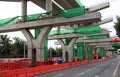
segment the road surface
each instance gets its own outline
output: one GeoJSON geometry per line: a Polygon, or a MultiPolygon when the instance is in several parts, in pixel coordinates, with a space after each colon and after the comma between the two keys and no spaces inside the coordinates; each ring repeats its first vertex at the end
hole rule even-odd
{"type": "Polygon", "coordinates": [[[93,63],[88,64],[84,65],[77,66],[75,67],[62,70],[49,73],[37,76],[35,77],[114,77],[117,71],[117,70],[119,63],[120,65],[119,58],[113,58],[115,59],[111,59],[106,61],[93,63]]]}

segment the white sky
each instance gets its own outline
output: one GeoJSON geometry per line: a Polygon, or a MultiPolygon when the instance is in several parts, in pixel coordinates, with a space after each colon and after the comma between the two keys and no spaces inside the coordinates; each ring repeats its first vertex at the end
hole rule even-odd
{"type": "MultiPolygon", "coordinates": [[[[115,35],[116,37],[116,33],[114,27],[113,29],[114,22],[117,20],[115,19],[117,15],[120,16],[120,8],[118,7],[120,4],[120,0],[106,0],[110,2],[110,7],[99,12],[103,13],[102,14],[102,18],[111,17],[113,17],[114,20],[112,20],[114,21],[100,26],[107,29],[110,31],[112,31],[110,34],[110,36],[114,37],[115,35]]],[[[0,19],[3,19],[16,16],[19,15],[20,17],[21,13],[21,3],[13,2],[4,2],[0,1],[0,19]]],[[[31,2],[28,2],[28,14],[31,14],[44,12],[44,10],[40,8],[31,2]]],[[[97,3],[107,1],[105,0],[81,0],[85,6],[92,6],[90,5],[95,4],[97,3]]],[[[15,37],[19,37],[23,39],[25,39],[21,32],[9,32],[11,33],[7,33],[11,38],[15,37]]]]}

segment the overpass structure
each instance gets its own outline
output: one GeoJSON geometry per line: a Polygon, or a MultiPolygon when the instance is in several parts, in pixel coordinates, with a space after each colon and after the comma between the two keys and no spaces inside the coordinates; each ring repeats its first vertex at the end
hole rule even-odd
{"type": "MultiPolygon", "coordinates": [[[[52,40],[57,39],[59,44],[62,46],[62,56],[65,61],[66,59],[65,55],[67,55],[64,53],[68,52],[69,57],[69,61],[73,61],[73,45],[74,47],[75,43],[81,42],[85,43],[84,47],[85,46],[84,48],[86,48],[83,50],[86,50],[87,46],[89,45],[87,44],[94,43],[98,42],[96,43],[101,42],[110,42],[113,40],[109,38],[103,39],[92,39],[86,40],[88,39],[84,40],[80,40],[77,38],[84,37],[97,36],[101,36],[105,35],[109,37],[109,31],[103,31],[102,33],[87,35],[75,34],[71,34],[57,35],[51,36],[47,38],[50,40],[52,40]],[[66,45],[62,39],[64,38],[71,38],[72,39],[68,45],[66,45]]],[[[85,52],[87,51],[83,51],[85,52]]],[[[86,55],[85,53],[84,55],[86,55]]]]}
{"type": "Polygon", "coordinates": [[[86,27],[90,25],[92,26],[96,25],[100,25],[110,22],[114,21],[113,20],[113,18],[111,17],[103,19],[99,22],[95,22],[91,24],[90,23],[86,23],[83,25],[84,24],[79,25],[81,24],[77,25],[70,25],[62,26],[59,28],[64,29],[74,28],[79,27],[77,28],[81,27],[80,28],[82,27],[86,27]]]}
{"type": "MultiPolygon", "coordinates": [[[[104,31],[103,29],[102,33],[94,34],[87,35],[75,33],[65,34],[50,36],[49,35],[48,39],[51,40],[57,39],[59,44],[62,46],[63,50],[63,52],[62,50],[64,61],[65,59],[65,52],[68,51],[70,52],[68,52],[69,54],[69,58],[71,54],[71,58],[68,60],[72,60],[73,56],[72,57],[73,53],[72,47],[73,47],[75,43],[78,43],[78,40],[81,42],[82,42],[86,43],[85,47],[87,47],[90,41],[91,42],[93,43],[99,41],[97,42],[101,41],[100,42],[106,41],[104,42],[110,42],[113,40],[111,39],[100,39],[102,40],[98,39],[97,38],[94,42],[91,38],[91,40],[87,40],[88,39],[90,38],[88,37],[95,36],[105,36],[109,37],[109,31],[104,31]],[[64,43],[62,39],[64,39],[65,38],[71,38],[72,39],[70,43],[67,45],[64,43]],[[80,40],[77,38],[81,38],[82,36],[84,38],[85,36],[86,40],[82,40],[80,40]]],[[[112,18],[108,18],[101,21],[102,22],[94,23],[94,25],[99,25],[107,23],[112,21],[112,18]]],[[[66,27],[68,27],[67,25],[66,27]]],[[[84,50],[86,50],[85,48],[84,50]]]]}
{"type": "Polygon", "coordinates": [[[93,46],[94,46],[98,48],[104,48],[105,51],[110,51],[108,50],[115,49],[111,46],[115,43],[111,42],[104,42],[106,43],[103,42],[101,43],[93,43],[87,44],[93,46]]]}
{"type": "MultiPolygon", "coordinates": [[[[105,3],[100,4],[93,6],[95,7],[85,8],[87,11],[88,12],[82,15],[79,15],[79,14],[75,16],[68,18],[63,17],[65,16],[61,17],[56,17],[52,16],[52,14],[47,15],[47,17],[42,19],[37,20],[33,21],[25,22],[23,21],[26,19],[22,18],[23,22],[14,23],[9,25],[9,24],[5,26],[0,27],[0,33],[6,32],[17,31],[22,31],[22,32],[26,38],[28,42],[27,41],[28,45],[28,58],[32,59],[32,63],[33,63],[37,60],[38,61],[42,61],[46,60],[44,58],[44,49],[45,39],[46,39],[49,32],[51,31],[52,27],[59,26],[67,25],[82,24],[97,22],[101,20],[101,14],[99,12],[95,12],[102,9],[103,9],[107,7],[109,7],[109,2],[105,2],[105,3]],[[38,32],[38,37],[36,38],[35,39],[29,30],[32,29],[36,29],[40,28],[41,30],[42,31],[38,32]]],[[[80,5],[79,0],[75,0],[78,2],[76,3],[75,1],[71,0],[66,0],[68,1],[64,0],[65,1],[61,0],[54,0],[55,2],[51,2],[53,1],[51,0],[0,0],[1,1],[8,1],[17,2],[21,2],[22,10],[22,16],[26,16],[27,14],[27,1],[31,1],[37,5],[41,7],[47,11],[59,9],[62,9],[57,5],[56,5],[55,1],[56,2],[62,6],[65,9],[67,9],[79,7],[83,6],[84,5],[80,5]]],[[[66,47],[69,49],[73,44],[77,39],[78,38],[75,38],[71,41],[70,46],[66,47]]],[[[72,60],[72,56],[69,59],[70,63],[72,60]]],[[[69,54],[72,55],[71,53],[69,54]]]]}

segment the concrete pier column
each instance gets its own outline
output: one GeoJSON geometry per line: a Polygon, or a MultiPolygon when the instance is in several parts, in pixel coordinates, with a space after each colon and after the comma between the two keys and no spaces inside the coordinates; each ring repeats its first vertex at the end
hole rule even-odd
{"type": "Polygon", "coordinates": [[[39,61],[44,61],[44,47],[45,41],[49,33],[52,28],[53,27],[47,26],[45,28],[44,26],[42,30],[41,28],[41,32],[40,32],[38,37],[35,42],[36,50],[36,60],[39,61]]]}
{"type": "Polygon", "coordinates": [[[74,46],[66,46],[67,51],[68,53],[68,57],[69,55],[68,60],[69,62],[73,62],[73,52],[72,47],[74,46]]]}
{"type": "Polygon", "coordinates": [[[62,39],[57,39],[60,44],[62,48],[62,57],[64,60],[65,62],[66,58],[65,56],[66,54],[66,50],[67,52],[66,46],[63,41],[62,39]]]}
{"type": "Polygon", "coordinates": [[[66,60],[66,56],[65,58],[66,52],[68,52],[68,57],[69,55],[68,61],[71,62],[73,61],[73,52],[72,48],[75,43],[76,42],[78,38],[73,38],[68,45],[65,45],[63,41],[61,40],[63,39],[57,39],[60,44],[61,45],[63,50],[62,51],[62,57],[65,61],[66,60]]]}
{"type": "MultiPolygon", "coordinates": [[[[48,26],[46,27],[44,27],[42,28],[40,33],[39,34],[38,38],[36,40],[36,45],[35,43],[36,47],[36,60],[39,61],[45,61],[45,59],[43,58],[45,58],[44,55],[45,57],[45,53],[43,52],[45,52],[44,48],[46,39],[48,35],[52,28],[53,27],[48,26]]],[[[46,11],[52,10],[52,0],[46,0],[46,11]]],[[[52,14],[51,15],[52,17],[52,14]]]]}
{"type": "MultiPolygon", "coordinates": [[[[27,0],[22,0],[21,3],[21,4],[22,14],[21,12],[22,16],[28,15],[27,14],[27,0]]],[[[23,18],[23,20],[24,20],[24,19],[23,18]]]]}
{"type": "MultiPolygon", "coordinates": [[[[28,58],[31,59],[32,59],[32,61],[33,65],[36,60],[39,61],[44,61],[44,46],[46,38],[47,38],[48,34],[52,28],[52,27],[48,25],[49,26],[42,27],[40,32],[37,38],[36,39],[34,38],[29,30],[30,29],[23,29],[22,32],[26,38],[28,42],[28,58]]],[[[27,2],[26,4],[27,0],[22,0],[22,13],[23,17],[25,15],[27,15],[27,2]]],[[[46,0],[46,8],[47,12],[48,10],[52,10],[52,0],[46,0]]]]}
{"type": "Polygon", "coordinates": [[[32,59],[32,52],[34,47],[33,46],[33,41],[34,39],[32,35],[28,29],[23,29],[22,32],[26,39],[27,39],[28,49],[28,58],[31,59],[32,59]]]}
{"type": "MultiPolygon", "coordinates": [[[[46,0],[46,11],[52,10],[52,0],[46,0]]],[[[51,13],[51,15],[52,15],[52,14],[51,13]]]]}
{"type": "Polygon", "coordinates": [[[69,57],[68,61],[71,62],[73,62],[73,48],[72,50],[73,46],[77,40],[79,38],[73,38],[67,47],[67,52],[68,50],[69,57]]]}

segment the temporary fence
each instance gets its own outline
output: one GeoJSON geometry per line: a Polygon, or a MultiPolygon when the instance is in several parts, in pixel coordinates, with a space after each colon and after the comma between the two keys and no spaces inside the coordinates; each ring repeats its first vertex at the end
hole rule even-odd
{"type": "Polygon", "coordinates": [[[30,62],[32,62],[28,59],[24,59],[20,60],[16,60],[12,61],[14,60],[6,62],[4,60],[1,64],[0,62],[0,71],[12,70],[16,69],[20,69],[28,67],[30,67],[30,62]]]}

